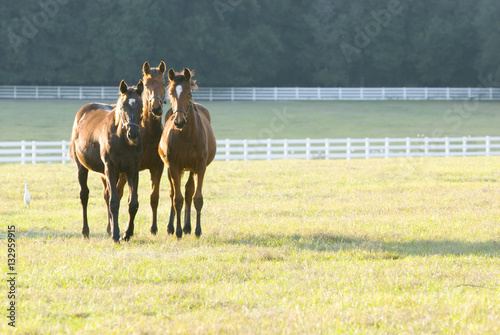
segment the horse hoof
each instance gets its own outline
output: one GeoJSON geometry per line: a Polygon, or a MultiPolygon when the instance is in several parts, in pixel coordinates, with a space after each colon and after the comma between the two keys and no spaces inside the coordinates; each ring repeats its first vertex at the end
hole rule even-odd
{"type": "Polygon", "coordinates": [[[195,232],[196,237],[199,238],[200,238],[201,234],[202,234],[201,229],[199,231],[198,228],[195,232]]]}
{"type": "Polygon", "coordinates": [[[153,226],[150,230],[150,231],[152,235],[156,235],[158,231],[159,230],[155,227],[154,229],[153,226]]]}
{"type": "Polygon", "coordinates": [[[183,231],[185,234],[191,234],[191,226],[184,226],[183,231]]]}
{"type": "Polygon", "coordinates": [[[182,231],[179,229],[176,233],[177,239],[181,239],[182,237],[182,231]]]}
{"type": "Polygon", "coordinates": [[[127,234],[124,234],[120,239],[121,242],[122,240],[126,242],[127,242],[129,241],[131,236],[127,236],[127,234]]]}
{"type": "Polygon", "coordinates": [[[84,239],[89,239],[89,230],[83,230],[82,233],[84,239]]]}
{"type": "Polygon", "coordinates": [[[174,228],[169,226],[167,230],[167,231],[169,235],[173,235],[175,232],[174,228]]]}

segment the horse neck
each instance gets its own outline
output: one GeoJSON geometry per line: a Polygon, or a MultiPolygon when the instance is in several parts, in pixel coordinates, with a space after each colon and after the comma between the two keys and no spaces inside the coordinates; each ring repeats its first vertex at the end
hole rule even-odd
{"type": "Polygon", "coordinates": [[[147,129],[151,128],[156,129],[159,125],[161,128],[162,122],[162,116],[156,116],[151,112],[149,111],[147,107],[143,107],[141,127],[145,129],[147,129]]]}

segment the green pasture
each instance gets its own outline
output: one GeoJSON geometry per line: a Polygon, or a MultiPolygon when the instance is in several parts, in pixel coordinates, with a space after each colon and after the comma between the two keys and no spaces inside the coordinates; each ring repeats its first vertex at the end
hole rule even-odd
{"type": "MultiPolygon", "coordinates": [[[[220,139],[304,138],[336,138],[393,137],[409,137],[426,136],[433,137],[456,136],[490,136],[499,134],[498,126],[500,122],[500,102],[450,101],[301,101],[295,102],[202,102],[211,111],[215,136],[220,139]]],[[[81,101],[9,100],[0,100],[0,110],[1,124],[0,141],[37,140],[58,140],[69,139],[74,117],[77,111],[85,102],[81,101]]]]}
{"type": "MultiPolygon", "coordinates": [[[[16,225],[17,288],[17,334],[213,334],[217,333],[270,334],[492,334],[500,333],[500,157],[472,158],[372,159],[368,160],[215,162],[208,168],[204,186],[205,203],[202,216],[203,237],[186,236],[180,240],[166,234],[166,221],[168,217],[168,182],[163,178],[160,202],[158,237],[149,235],[148,173],[142,172],[140,178],[140,206],[136,221],[135,235],[130,242],[115,245],[106,234],[106,216],[99,177],[93,173],[90,178],[89,222],[91,231],[90,241],[80,236],[81,216],[75,165],[71,164],[0,165],[1,271],[6,277],[6,226],[16,225]],[[25,208],[22,199],[24,190],[23,179],[28,181],[33,200],[30,208],[25,208]]],[[[122,202],[120,224],[123,231],[127,218],[126,205],[122,202]]],[[[3,285],[2,311],[6,316],[7,288],[3,285]]],[[[0,334],[10,330],[6,317],[2,316],[0,334]]]]}

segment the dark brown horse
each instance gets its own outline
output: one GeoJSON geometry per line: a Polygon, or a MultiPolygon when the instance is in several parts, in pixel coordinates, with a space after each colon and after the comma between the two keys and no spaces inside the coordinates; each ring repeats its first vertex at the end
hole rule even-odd
{"type": "Polygon", "coordinates": [[[120,173],[125,173],[129,187],[129,220],[127,229],[122,238],[127,240],[133,235],[134,225],[134,219],[139,206],[137,192],[139,173],[139,165],[141,161],[143,152],[141,134],[139,125],[143,106],[141,96],[144,88],[142,80],[138,83],[137,88],[128,87],[126,83],[122,80],[119,87],[120,96],[114,109],[110,110],[111,106],[107,105],[92,103],[84,105],[77,113],[72,132],[70,154],[75,161],[78,169],[78,178],[80,186],[80,198],[83,210],[83,222],[82,233],[85,239],[89,237],[89,230],[87,218],[87,208],[89,192],[87,182],[89,169],[101,174],[101,179],[105,180],[105,196],[108,212],[108,218],[112,223],[112,236],[114,241],[118,242],[120,238],[118,215],[120,200],[116,186],[120,173]]]}
{"type": "Polygon", "coordinates": [[[193,201],[197,213],[195,234],[198,238],[201,234],[200,216],[203,205],[202,187],[206,167],[213,161],[216,151],[216,143],[211,124],[210,114],[206,108],[193,102],[192,91],[197,88],[195,82],[191,80],[192,74],[189,69],[184,69],[183,73],[175,73],[171,68],[168,73],[169,83],[167,89],[173,109],[167,113],[165,126],[158,150],[161,157],[168,167],[169,180],[171,185],[170,197],[171,201],[171,210],[167,233],[171,234],[175,232],[177,237],[181,239],[183,231],[187,234],[191,233],[191,223],[190,214],[191,204],[193,201]],[[181,191],[181,176],[184,171],[190,172],[185,189],[185,220],[183,230],[181,226],[181,212],[184,200],[181,191]],[[177,215],[177,225],[174,231],[174,215],[177,215]]]}
{"type": "MultiPolygon", "coordinates": [[[[143,154],[140,166],[140,170],[149,169],[151,178],[151,186],[150,203],[152,211],[151,225],[150,230],[154,236],[157,232],[157,210],[159,198],[160,182],[164,168],[164,164],[158,153],[158,145],[160,141],[163,130],[162,118],[162,105],[166,103],[165,90],[165,80],[164,75],[166,68],[166,64],[162,61],[158,68],[151,68],[149,63],[145,62],[143,66],[143,74],[144,90],[142,94],[143,108],[141,127],[141,134],[143,146],[143,154]]],[[[120,198],[123,196],[123,189],[126,182],[126,175],[121,173],[119,181],[117,186],[120,198]]],[[[110,231],[110,224],[108,221],[108,234],[110,231]]]]}

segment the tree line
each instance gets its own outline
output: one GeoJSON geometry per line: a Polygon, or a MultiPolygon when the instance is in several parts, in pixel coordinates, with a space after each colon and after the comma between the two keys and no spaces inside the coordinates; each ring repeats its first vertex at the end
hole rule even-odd
{"type": "Polygon", "coordinates": [[[162,60],[178,71],[187,66],[197,72],[196,78],[201,86],[386,86],[498,86],[495,79],[500,77],[500,1],[496,0],[350,0],[213,0],[208,1],[162,0],[102,0],[86,1],[64,0],[22,0],[3,4],[0,13],[1,42],[0,85],[116,85],[122,78],[133,83],[139,78],[142,64],[146,61],[156,65],[162,60]]]}

